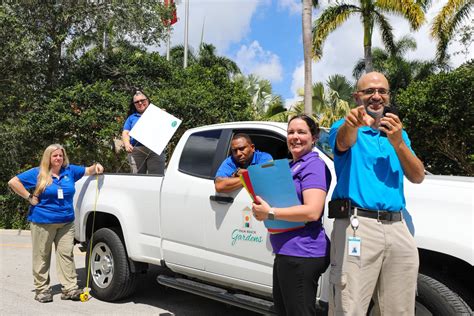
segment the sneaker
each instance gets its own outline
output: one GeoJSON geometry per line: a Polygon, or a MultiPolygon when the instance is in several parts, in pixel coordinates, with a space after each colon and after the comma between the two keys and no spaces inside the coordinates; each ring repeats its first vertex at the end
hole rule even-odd
{"type": "Polygon", "coordinates": [[[80,299],[80,295],[83,293],[82,290],[78,289],[74,289],[67,292],[63,292],[61,296],[61,299],[64,300],[68,300],[79,301],[80,299]]]}
{"type": "Polygon", "coordinates": [[[40,301],[38,302],[45,303],[52,302],[53,300],[53,298],[51,294],[50,290],[48,290],[43,292],[35,294],[35,300],[40,301]]]}

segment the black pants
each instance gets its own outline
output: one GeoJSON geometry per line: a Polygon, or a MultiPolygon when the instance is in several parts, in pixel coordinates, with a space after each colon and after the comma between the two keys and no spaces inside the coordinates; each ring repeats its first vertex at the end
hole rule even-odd
{"type": "Polygon", "coordinates": [[[318,282],[319,277],[327,268],[329,264],[329,257],[312,258],[296,257],[277,254],[274,261],[273,274],[273,295],[275,310],[279,316],[314,316],[316,313],[316,298],[318,282]]]}

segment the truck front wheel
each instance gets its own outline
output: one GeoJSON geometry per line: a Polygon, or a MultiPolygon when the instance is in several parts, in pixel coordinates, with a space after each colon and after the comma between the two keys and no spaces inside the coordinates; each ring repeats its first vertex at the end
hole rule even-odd
{"type": "Polygon", "coordinates": [[[92,252],[89,244],[86,259],[86,265],[90,270],[90,286],[92,296],[104,301],[115,301],[126,297],[132,294],[136,287],[136,274],[131,272],[127,255],[126,250],[118,234],[115,230],[108,228],[103,228],[96,231],[92,239],[92,252]]]}

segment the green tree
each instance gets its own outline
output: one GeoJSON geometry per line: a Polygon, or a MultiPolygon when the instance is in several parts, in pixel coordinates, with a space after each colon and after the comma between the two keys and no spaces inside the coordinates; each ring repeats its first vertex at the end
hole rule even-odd
{"type": "Polygon", "coordinates": [[[367,72],[373,71],[372,58],[372,35],[375,24],[380,28],[383,43],[387,49],[392,52],[395,48],[394,41],[393,29],[385,15],[387,13],[399,15],[407,19],[412,29],[416,30],[421,26],[425,19],[422,5],[416,1],[409,0],[405,1],[393,0],[378,1],[368,0],[358,0],[359,5],[355,5],[346,3],[337,3],[328,7],[315,22],[313,30],[313,44],[314,58],[317,60],[322,57],[323,45],[329,34],[346,21],[350,17],[359,13],[362,22],[364,35],[363,43],[364,51],[365,68],[367,72]]]}
{"type": "MultiPolygon", "coordinates": [[[[158,44],[164,35],[164,28],[160,16],[166,11],[160,3],[152,0],[146,0],[137,5],[132,2],[87,2],[81,1],[45,2],[39,5],[35,2],[3,2],[0,8],[0,15],[2,30],[2,36],[9,40],[7,47],[1,49],[0,53],[8,52],[12,54],[10,58],[19,60],[15,65],[19,64],[23,71],[28,71],[29,76],[22,81],[30,80],[36,84],[36,90],[44,88],[51,91],[58,87],[71,59],[76,57],[76,53],[82,54],[91,47],[112,49],[114,43],[126,41],[147,45],[158,44]],[[27,60],[34,64],[31,70],[20,63],[27,60]],[[107,36],[109,44],[104,46],[104,40],[107,36]],[[14,47],[20,43],[19,49],[14,47]]],[[[17,75],[10,78],[22,78],[17,75]]]]}
{"type": "Polygon", "coordinates": [[[347,102],[351,107],[355,105],[353,97],[354,90],[354,86],[345,76],[338,74],[330,75],[326,83],[327,87],[331,90],[337,92],[338,98],[347,102]]]}
{"type": "Polygon", "coordinates": [[[412,146],[419,157],[425,164],[425,168],[435,174],[445,174],[474,176],[473,128],[474,122],[473,114],[474,106],[474,65],[472,61],[451,72],[444,72],[431,76],[423,81],[414,81],[405,90],[400,92],[397,99],[401,116],[405,117],[403,121],[412,142],[412,146]]]}
{"type": "Polygon", "coordinates": [[[262,79],[255,75],[251,74],[247,76],[239,74],[234,77],[234,81],[239,82],[242,84],[250,96],[251,98],[251,105],[254,110],[256,117],[262,117],[260,118],[270,117],[279,112],[283,107],[283,103],[281,97],[272,93],[272,87],[270,81],[262,79]]]}
{"type": "MultiPolygon", "coordinates": [[[[350,109],[350,103],[347,101],[341,98],[339,92],[331,88],[339,88],[342,93],[347,92],[347,89],[352,90],[350,83],[346,80],[344,76],[338,75],[333,75],[326,83],[326,87],[320,81],[312,85],[312,114],[310,115],[321,127],[329,127],[336,121],[346,116],[350,109]],[[346,82],[343,84],[340,82],[346,82]]],[[[306,113],[304,103],[302,100],[294,104],[287,111],[278,113],[269,118],[272,121],[286,122],[290,118],[296,115],[306,113]]],[[[304,89],[299,89],[298,92],[299,96],[304,97],[304,89]]]]}
{"type": "Polygon", "coordinates": [[[445,62],[447,58],[446,51],[450,42],[463,24],[463,22],[469,18],[474,2],[471,0],[448,0],[448,1],[438,14],[433,21],[431,28],[431,35],[437,42],[437,59],[441,62],[445,62]]]}
{"type": "MultiPolygon", "coordinates": [[[[188,65],[196,63],[204,67],[211,67],[216,66],[221,67],[227,71],[230,76],[238,74],[241,72],[239,68],[236,63],[232,60],[226,57],[217,55],[215,46],[211,44],[206,43],[202,43],[198,52],[196,55],[192,47],[188,47],[188,65]]],[[[184,58],[184,45],[176,45],[170,49],[170,60],[173,65],[177,67],[182,67],[184,58]]]]}

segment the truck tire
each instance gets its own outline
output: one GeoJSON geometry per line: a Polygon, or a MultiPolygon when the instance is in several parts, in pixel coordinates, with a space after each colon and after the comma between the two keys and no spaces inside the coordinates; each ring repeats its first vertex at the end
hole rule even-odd
{"type": "Polygon", "coordinates": [[[435,316],[438,315],[446,316],[455,315],[472,315],[473,312],[469,306],[462,299],[462,298],[446,286],[438,281],[424,274],[418,274],[418,291],[416,299],[416,315],[424,315],[427,311],[435,316]],[[422,311],[426,312],[422,313],[422,311]]]}
{"type": "Polygon", "coordinates": [[[89,267],[89,257],[91,258],[90,263],[90,286],[92,296],[101,300],[110,302],[119,300],[131,295],[135,291],[137,282],[136,274],[132,273],[130,269],[127,253],[119,234],[113,229],[107,228],[98,229],[94,234],[93,239],[92,251],[89,245],[86,257],[86,267],[89,267]]]}
{"type": "MultiPolygon", "coordinates": [[[[472,315],[472,311],[468,305],[455,293],[442,283],[424,274],[418,274],[417,287],[417,293],[415,305],[415,316],[443,316],[466,315],[472,315]]],[[[372,300],[369,306],[367,315],[371,316],[376,314],[373,310],[373,302],[372,300]]]]}

